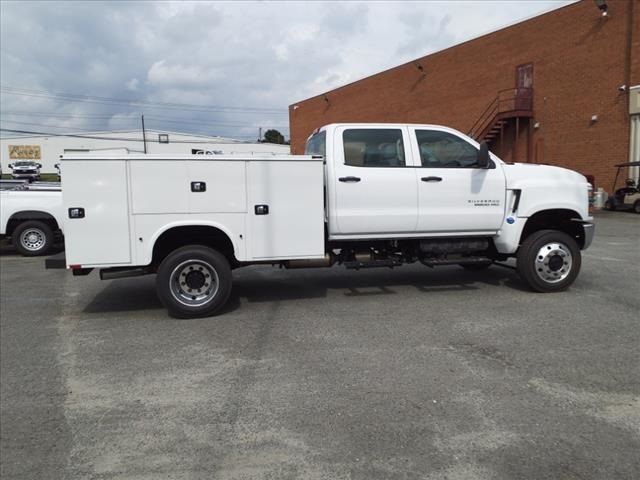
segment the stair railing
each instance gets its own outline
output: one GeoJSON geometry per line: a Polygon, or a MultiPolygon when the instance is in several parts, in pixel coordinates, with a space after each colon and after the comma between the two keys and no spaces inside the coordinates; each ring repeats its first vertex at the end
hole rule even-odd
{"type": "Polygon", "coordinates": [[[488,129],[493,124],[495,119],[498,114],[513,111],[531,111],[533,100],[533,88],[511,88],[499,91],[494,99],[488,105],[470,129],[468,135],[476,140],[480,140],[480,135],[488,129]]]}

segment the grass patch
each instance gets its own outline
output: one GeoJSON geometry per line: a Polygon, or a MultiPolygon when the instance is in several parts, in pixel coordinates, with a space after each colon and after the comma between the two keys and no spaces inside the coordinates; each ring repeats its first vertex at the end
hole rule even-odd
{"type": "MultiPolygon", "coordinates": [[[[40,180],[38,181],[49,182],[57,182],[58,178],[57,174],[53,173],[44,173],[40,175],[40,180]]],[[[12,179],[11,174],[2,174],[2,179],[5,180],[10,180],[12,179]]]]}

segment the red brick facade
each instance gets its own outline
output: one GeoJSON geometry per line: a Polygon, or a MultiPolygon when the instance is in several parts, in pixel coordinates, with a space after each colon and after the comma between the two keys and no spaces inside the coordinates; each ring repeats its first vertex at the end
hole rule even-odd
{"type": "Polygon", "coordinates": [[[493,151],[507,161],[524,161],[561,165],[595,177],[596,185],[609,189],[615,173],[612,165],[628,161],[630,120],[628,112],[628,86],[640,84],[640,0],[608,0],[608,16],[604,18],[592,0],[584,0],[455,46],[289,106],[292,149],[294,153],[302,153],[306,139],[315,128],[334,122],[383,122],[444,124],[467,133],[500,90],[514,88],[516,84],[516,66],[533,63],[533,119],[521,119],[516,142],[515,122],[506,125],[501,138],[490,145],[493,151]],[[618,90],[621,85],[627,85],[626,91],[618,90]]]}

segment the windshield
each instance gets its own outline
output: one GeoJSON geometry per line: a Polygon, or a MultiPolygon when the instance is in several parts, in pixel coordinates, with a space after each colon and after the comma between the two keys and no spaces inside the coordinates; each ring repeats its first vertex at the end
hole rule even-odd
{"type": "Polygon", "coordinates": [[[14,165],[18,167],[30,167],[35,165],[35,162],[31,161],[19,161],[14,163],[14,165]]]}
{"type": "Polygon", "coordinates": [[[315,134],[308,139],[305,148],[305,154],[310,155],[322,155],[324,158],[326,151],[326,131],[322,131],[315,134]]]}

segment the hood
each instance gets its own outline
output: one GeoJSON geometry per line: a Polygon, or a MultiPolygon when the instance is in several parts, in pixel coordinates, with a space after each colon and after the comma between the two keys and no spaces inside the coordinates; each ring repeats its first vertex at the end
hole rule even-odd
{"type": "Polygon", "coordinates": [[[559,186],[563,185],[568,186],[583,185],[589,185],[586,177],[575,171],[566,168],[555,166],[539,164],[532,164],[517,163],[513,164],[504,164],[504,170],[508,189],[514,189],[522,188],[520,184],[532,185],[539,182],[548,185],[552,184],[559,186]]]}
{"type": "Polygon", "coordinates": [[[589,202],[589,184],[586,178],[579,173],[569,169],[555,166],[535,164],[504,164],[507,190],[521,190],[521,199],[518,209],[518,216],[528,217],[539,211],[560,209],[575,212],[577,217],[584,219],[589,218],[588,208],[589,202]]]}

